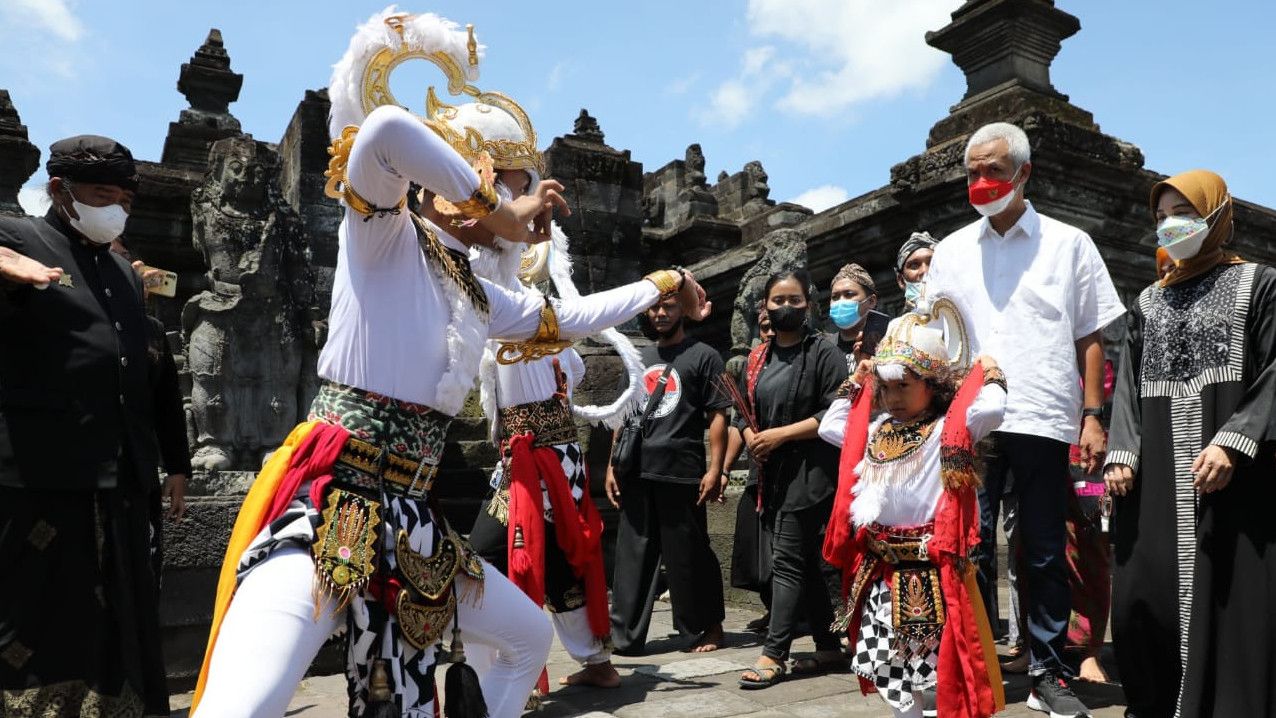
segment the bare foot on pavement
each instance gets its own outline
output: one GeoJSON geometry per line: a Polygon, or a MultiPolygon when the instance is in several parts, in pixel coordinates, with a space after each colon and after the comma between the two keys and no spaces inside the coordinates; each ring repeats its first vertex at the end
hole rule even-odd
{"type": "Polygon", "coordinates": [[[560,678],[559,685],[570,686],[587,686],[603,688],[615,688],[620,686],[621,679],[611,662],[607,661],[603,663],[588,665],[576,673],[560,678]]]}
{"type": "Polygon", "coordinates": [[[724,641],[724,636],[722,624],[718,625],[704,632],[686,651],[694,653],[705,653],[714,651],[719,649],[724,641]]]}

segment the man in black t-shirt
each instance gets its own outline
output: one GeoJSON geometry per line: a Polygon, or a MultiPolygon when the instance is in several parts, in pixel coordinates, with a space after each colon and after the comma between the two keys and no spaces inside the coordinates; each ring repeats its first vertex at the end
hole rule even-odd
{"type": "Polygon", "coordinates": [[[684,334],[682,310],[675,299],[666,298],[640,318],[657,343],[643,351],[645,389],[649,399],[670,364],[664,393],[650,414],[642,438],[639,477],[619,486],[609,465],[605,485],[610,502],[621,511],[616,545],[611,616],[615,654],[634,655],[643,653],[662,563],[670,593],[675,628],[684,635],[695,636],[690,652],[714,651],[722,644],[724,611],[720,563],[710,547],[705,504],[720,495],[727,431],[727,410],[731,402],[715,386],[725,369],[722,359],[711,347],[684,334]],[[705,432],[709,435],[709,457],[706,465],[705,432]]]}

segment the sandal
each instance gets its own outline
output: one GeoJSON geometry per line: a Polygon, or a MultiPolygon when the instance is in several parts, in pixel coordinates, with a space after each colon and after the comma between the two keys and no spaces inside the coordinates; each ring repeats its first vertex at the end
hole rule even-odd
{"type": "Polygon", "coordinates": [[[811,656],[801,658],[794,661],[791,671],[793,675],[801,675],[805,676],[820,675],[832,672],[842,672],[847,670],[848,666],[845,656],[839,651],[820,651],[811,656]]]}
{"type": "Polygon", "coordinates": [[[756,664],[740,676],[739,685],[742,689],[760,689],[769,687],[783,680],[787,669],[783,663],[772,665],[762,665],[756,664]],[[750,671],[757,679],[746,677],[750,671]]]}

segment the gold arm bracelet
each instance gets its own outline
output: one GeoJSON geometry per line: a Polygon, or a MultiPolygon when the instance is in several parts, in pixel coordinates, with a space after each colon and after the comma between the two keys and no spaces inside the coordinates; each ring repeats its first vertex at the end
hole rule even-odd
{"type": "Polygon", "coordinates": [[[487,216],[497,209],[499,205],[499,198],[492,184],[483,180],[471,197],[464,201],[453,203],[456,208],[466,217],[470,219],[480,219],[487,216]]]}
{"type": "Polygon", "coordinates": [[[682,273],[670,269],[654,271],[643,278],[653,283],[658,290],[661,296],[676,292],[680,290],[683,279],[682,273]]]}
{"type": "Polygon", "coordinates": [[[984,369],[984,385],[995,384],[1001,387],[1004,391],[1008,391],[1006,377],[1003,371],[998,367],[994,367],[990,369],[984,369]]]}
{"type": "Polygon", "coordinates": [[[540,312],[540,321],[535,335],[529,340],[522,342],[502,342],[498,348],[496,359],[499,364],[507,365],[532,361],[559,353],[572,345],[571,340],[561,340],[559,324],[553,307],[547,299],[540,312]]]}

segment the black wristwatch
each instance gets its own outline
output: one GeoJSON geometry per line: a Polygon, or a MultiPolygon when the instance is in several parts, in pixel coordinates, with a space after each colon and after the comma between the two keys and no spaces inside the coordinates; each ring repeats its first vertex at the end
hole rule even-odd
{"type": "Polygon", "coordinates": [[[1100,419],[1102,419],[1104,411],[1102,407],[1087,407],[1082,409],[1082,417],[1094,417],[1100,419]]]}

